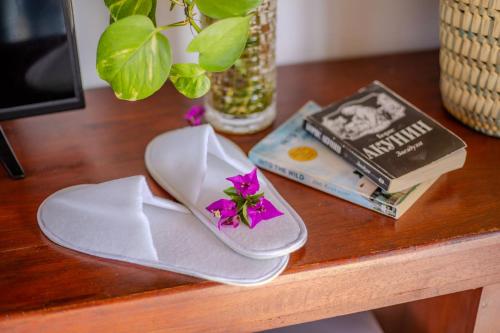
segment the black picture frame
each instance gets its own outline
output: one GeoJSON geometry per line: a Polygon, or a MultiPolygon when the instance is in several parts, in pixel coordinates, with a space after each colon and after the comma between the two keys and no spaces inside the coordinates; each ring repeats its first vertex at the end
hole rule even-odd
{"type": "Polygon", "coordinates": [[[75,96],[70,98],[41,102],[5,108],[0,108],[0,121],[12,119],[39,115],[56,112],[78,109],[84,108],[85,104],[84,95],[82,86],[77,47],[72,5],[71,0],[59,0],[63,6],[64,21],[69,49],[73,81],[75,96]]]}

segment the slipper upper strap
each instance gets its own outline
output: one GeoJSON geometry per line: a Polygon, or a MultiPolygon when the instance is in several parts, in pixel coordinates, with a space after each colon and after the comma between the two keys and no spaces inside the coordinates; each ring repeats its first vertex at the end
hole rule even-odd
{"type": "Polygon", "coordinates": [[[248,172],[252,166],[246,165],[227,154],[222,147],[213,129],[210,125],[203,125],[197,127],[195,131],[188,127],[176,131],[176,142],[168,147],[168,156],[164,158],[163,172],[170,175],[181,174],[187,176],[170,177],[172,187],[176,189],[181,196],[192,203],[196,202],[200,194],[206,175],[208,154],[211,154],[230,164],[241,172],[248,172]],[[188,157],[193,157],[197,159],[194,160],[188,157]]]}
{"type": "MultiPolygon", "coordinates": [[[[116,253],[126,257],[138,257],[147,260],[157,260],[158,256],[154,246],[148,219],[143,211],[143,203],[158,206],[162,206],[168,204],[154,198],[143,176],[135,176],[93,185],[83,185],[68,191],[61,191],[45,202],[44,207],[40,212],[43,221],[45,212],[50,212],[50,220],[55,222],[50,224],[51,232],[56,235],[65,235],[67,241],[82,249],[91,249],[95,252],[108,253],[116,253]]],[[[172,208],[178,210],[177,204],[172,203],[172,208]]]]}

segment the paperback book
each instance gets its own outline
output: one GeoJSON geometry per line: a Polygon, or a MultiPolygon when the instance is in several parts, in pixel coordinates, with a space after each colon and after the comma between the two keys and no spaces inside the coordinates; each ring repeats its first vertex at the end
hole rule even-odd
{"type": "Polygon", "coordinates": [[[442,174],[463,166],[466,155],[466,144],[454,134],[378,81],[375,81],[355,94],[329,106],[321,111],[307,117],[304,123],[304,128],[326,146],[343,158],[387,192],[398,192],[428,180],[436,178],[442,174]]]}
{"type": "Polygon", "coordinates": [[[354,167],[332,152],[303,129],[304,118],[321,110],[319,106],[313,102],[309,102],[300,110],[282,125],[252,148],[249,154],[251,160],[260,167],[306,185],[394,218],[399,218],[430,186],[434,180],[429,181],[397,193],[388,194],[361,173],[354,167]]]}

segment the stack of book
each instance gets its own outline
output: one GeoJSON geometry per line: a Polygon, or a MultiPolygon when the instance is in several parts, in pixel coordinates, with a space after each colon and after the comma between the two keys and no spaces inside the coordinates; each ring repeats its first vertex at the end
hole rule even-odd
{"type": "Polygon", "coordinates": [[[466,145],[461,139],[382,84],[376,81],[352,95],[323,109],[313,102],[308,103],[285,123],[253,147],[249,155],[251,160],[260,167],[282,175],[296,181],[389,216],[399,218],[432,184],[442,174],[462,167],[466,157],[466,145]]]}

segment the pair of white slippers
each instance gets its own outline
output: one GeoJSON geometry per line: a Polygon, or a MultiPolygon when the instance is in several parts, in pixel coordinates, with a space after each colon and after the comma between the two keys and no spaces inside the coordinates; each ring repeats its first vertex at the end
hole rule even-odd
{"type": "Polygon", "coordinates": [[[300,248],[306,241],[307,231],[301,218],[287,203],[264,176],[258,171],[260,189],[265,195],[284,215],[261,223],[251,230],[243,224],[239,228],[225,227],[219,230],[216,217],[205,209],[210,203],[224,197],[222,191],[230,185],[225,178],[250,172],[254,166],[237,146],[229,140],[215,134],[210,125],[175,130],[156,137],[147,147],[145,158],[148,171],[159,184],[185,206],[162,198],[153,196],[143,176],[125,178],[94,185],[78,185],[58,191],[44,201],[38,210],[38,222],[43,233],[54,242],[68,248],[93,255],[158,268],[233,285],[258,285],[270,281],[281,273],[287,265],[290,253],[300,248]]]}

